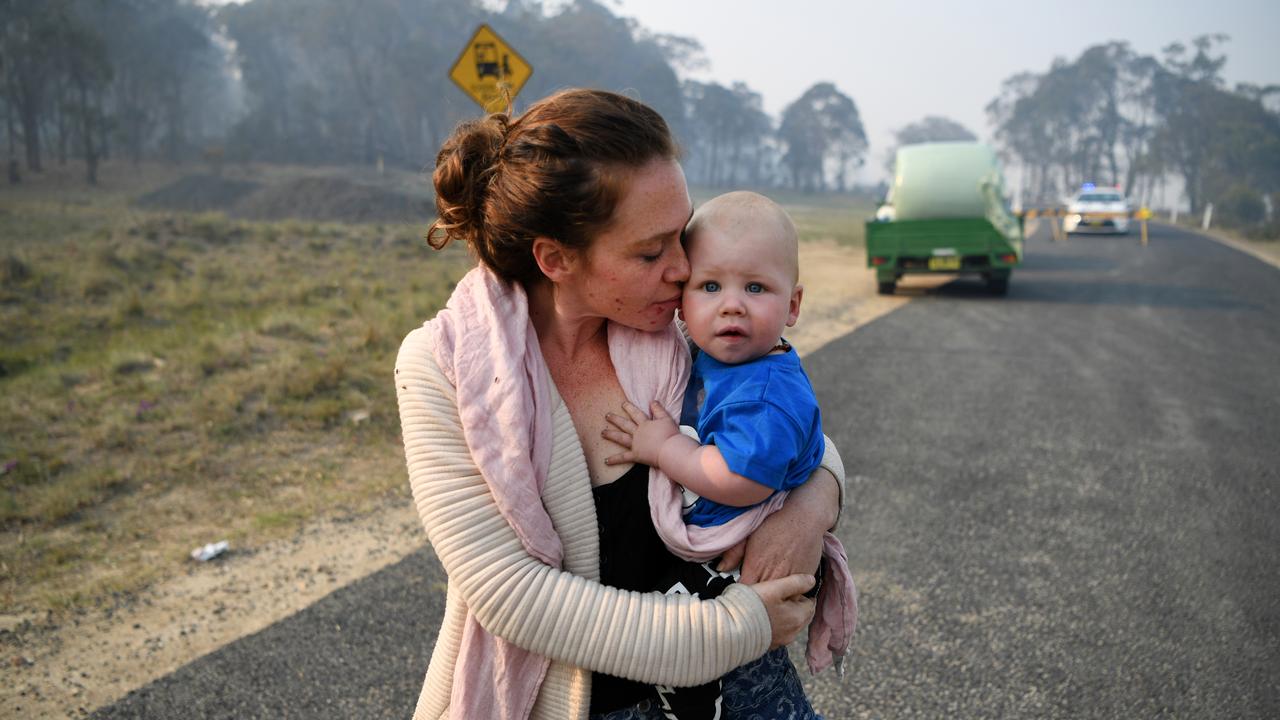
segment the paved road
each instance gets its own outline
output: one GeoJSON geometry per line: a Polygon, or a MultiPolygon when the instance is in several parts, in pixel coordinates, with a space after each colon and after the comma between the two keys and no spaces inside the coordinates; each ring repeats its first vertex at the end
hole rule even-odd
{"type": "MultiPolygon", "coordinates": [[[[810,355],[806,363],[851,475],[849,508],[840,529],[862,590],[862,623],[846,677],[822,676],[807,681],[816,705],[829,717],[1101,717],[1280,717],[1280,366],[1280,270],[1190,233],[1157,226],[1145,250],[1135,238],[1075,237],[1061,244],[1035,238],[1006,298],[988,298],[976,282],[962,280],[943,287],[810,355]]],[[[408,717],[415,699],[443,599],[439,566],[425,551],[330,596],[301,614],[206,657],[98,712],[95,717],[408,717]]]]}

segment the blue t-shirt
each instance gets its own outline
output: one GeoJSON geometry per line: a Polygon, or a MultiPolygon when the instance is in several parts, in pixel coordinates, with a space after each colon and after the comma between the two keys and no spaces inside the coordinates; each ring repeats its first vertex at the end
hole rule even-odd
{"type": "MultiPolygon", "coordinates": [[[[737,365],[724,364],[705,353],[699,353],[694,362],[689,393],[700,404],[696,426],[701,443],[715,445],[732,472],[777,490],[787,490],[801,485],[819,465],[825,448],[818,405],[813,390],[794,349],[737,365]]],[[[700,497],[685,514],[687,524],[710,526],[723,524],[747,509],[724,505],[700,497]]]]}

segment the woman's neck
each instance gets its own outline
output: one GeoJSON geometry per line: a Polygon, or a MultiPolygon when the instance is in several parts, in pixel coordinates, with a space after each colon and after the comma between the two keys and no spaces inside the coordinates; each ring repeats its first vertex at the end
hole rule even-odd
{"type": "Polygon", "coordinates": [[[601,344],[607,345],[605,330],[606,321],[603,317],[584,314],[575,309],[575,304],[571,302],[550,282],[545,281],[527,288],[530,315],[544,355],[551,354],[563,361],[572,361],[582,353],[597,350],[601,344]]]}

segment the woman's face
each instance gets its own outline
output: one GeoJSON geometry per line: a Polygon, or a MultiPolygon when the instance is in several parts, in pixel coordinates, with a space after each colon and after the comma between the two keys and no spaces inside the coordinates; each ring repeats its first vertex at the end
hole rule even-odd
{"type": "Polygon", "coordinates": [[[693,210],[682,169],[675,160],[653,160],[624,176],[622,194],[608,227],[594,238],[586,252],[582,270],[576,277],[576,292],[589,313],[644,331],[655,331],[669,325],[681,301],[683,283],[689,278],[689,264],[681,243],[683,230],[693,210]]]}

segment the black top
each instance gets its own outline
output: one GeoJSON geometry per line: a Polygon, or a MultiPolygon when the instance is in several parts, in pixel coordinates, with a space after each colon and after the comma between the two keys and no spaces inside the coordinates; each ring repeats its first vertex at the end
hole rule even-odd
{"type": "MultiPolygon", "coordinates": [[[[649,466],[637,463],[615,482],[593,487],[600,538],[601,582],[608,586],[644,592],[652,590],[672,566],[681,562],[666,547],[654,527],[650,515],[648,497],[649,466]]],[[[647,698],[657,698],[653,685],[629,680],[593,671],[590,713],[595,714],[631,706],[647,698]]]]}

